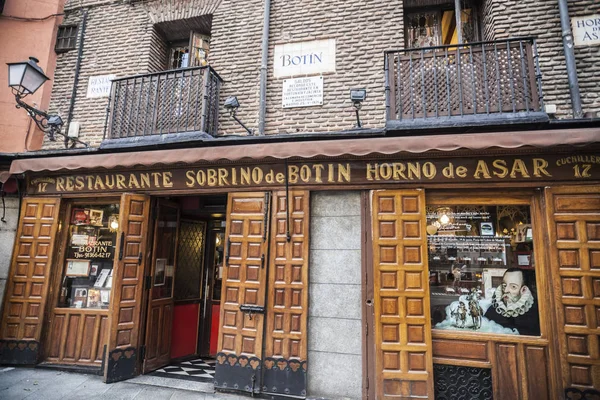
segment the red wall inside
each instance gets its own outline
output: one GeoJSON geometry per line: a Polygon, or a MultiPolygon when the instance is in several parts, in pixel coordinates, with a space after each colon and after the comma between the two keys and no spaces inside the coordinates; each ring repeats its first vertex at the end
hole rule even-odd
{"type": "Polygon", "coordinates": [[[175,305],[174,310],[172,328],[171,351],[171,358],[177,358],[191,355],[196,353],[198,326],[199,308],[199,304],[187,304],[183,305],[175,305]]]}

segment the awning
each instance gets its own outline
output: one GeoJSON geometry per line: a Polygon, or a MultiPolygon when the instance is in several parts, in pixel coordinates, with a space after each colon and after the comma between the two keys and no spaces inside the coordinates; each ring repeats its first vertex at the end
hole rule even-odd
{"type": "Polygon", "coordinates": [[[11,176],[11,173],[7,171],[0,171],[0,184],[3,184],[8,181],[8,180],[11,176]]]}
{"type": "Polygon", "coordinates": [[[583,129],[570,129],[442,135],[325,140],[298,142],[287,142],[248,144],[234,144],[225,146],[100,154],[22,159],[13,161],[10,170],[12,174],[32,172],[91,169],[119,169],[165,165],[178,165],[255,160],[308,159],[326,157],[417,154],[433,151],[450,152],[462,150],[478,151],[492,149],[546,148],[560,146],[585,146],[595,143],[600,144],[600,128],[587,128],[583,129]]]}

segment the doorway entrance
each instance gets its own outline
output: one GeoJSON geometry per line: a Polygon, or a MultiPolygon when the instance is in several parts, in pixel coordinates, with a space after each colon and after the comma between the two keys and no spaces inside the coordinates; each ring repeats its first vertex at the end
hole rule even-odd
{"type": "Polygon", "coordinates": [[[177,377],[205,376],[214,370],[214,360],[217,350],[220,304],[222,264],[223,259],[225,210],[227,197],[223,195],[211,195],[156,199],[152,211],[153,234],[149,241],[152,245],[148,258],[150,262],[144,285],[146,304],[142,372],[146,374],[155,371],[177,377]]]}

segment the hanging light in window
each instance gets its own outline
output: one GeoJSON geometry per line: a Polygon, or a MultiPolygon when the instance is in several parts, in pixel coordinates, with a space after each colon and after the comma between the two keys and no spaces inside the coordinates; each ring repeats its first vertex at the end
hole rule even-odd
{"type": "Polygon", "coordinates": [[[108,220],[109,228],[111,232],[115,232],[119,229],[118,215],[111,215],[108,220]]]}

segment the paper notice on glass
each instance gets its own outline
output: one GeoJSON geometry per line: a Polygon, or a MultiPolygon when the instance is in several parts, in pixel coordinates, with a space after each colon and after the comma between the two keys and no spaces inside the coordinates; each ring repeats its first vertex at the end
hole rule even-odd
{"type": "Polygon", "coordinates": [[[88,244],[89,239],[88,235],[82,234],[73,234],[71,238],[71,245],[74,246],[87,246],[88,244]]]}
{"type": "Polygon", "coordinates": [[[104,269],[102,270],[101,270],[94,284],[94,287],[100,288],[103,287],[108,277],[111,270],[109,269],[104,269]]]}

